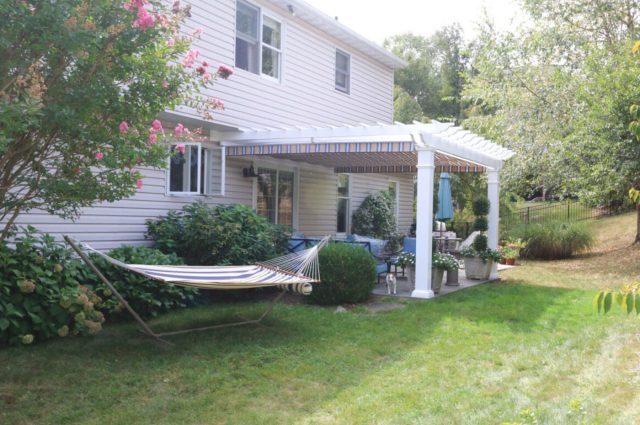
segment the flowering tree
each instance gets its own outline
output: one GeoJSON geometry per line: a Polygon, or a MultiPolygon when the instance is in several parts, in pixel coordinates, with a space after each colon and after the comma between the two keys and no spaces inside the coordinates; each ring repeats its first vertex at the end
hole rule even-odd
{"type": "MultiPolygon", "coordinates": [[[[213,71],[190,45],[202,33],[200,29],[189,35],[179,32],[179,26],[191,13],[176,0],[170,8],[159,0],[9,0],[3,3],[3,23],[0,29],[0,167],[0,241],[4,240],[19,214],[33,208],[41,208],[64,217],[76,217],[80,209],[97,201],[114,201],[131,195],[144,184],[137,167],[164,167],[169,150],[161,143],[166,132],[156,118],[160,112],[182,104],[198,109],[205,118],[210,118],[209,111],[223,107],[221,100],[202,97],[197,93],[219,77],[227,79],[233,70],[223,65],[213,71]]],[[[172,132],[172,139],[191,138],[197,133],[179,125],[172,132]]]]}

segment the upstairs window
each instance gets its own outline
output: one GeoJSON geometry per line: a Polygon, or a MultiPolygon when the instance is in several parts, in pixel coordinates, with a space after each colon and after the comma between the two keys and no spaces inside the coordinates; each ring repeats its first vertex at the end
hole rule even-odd
{"type": "Polygon", "coordinates": [[[235,63],[236,67],[257,74],[262,74],[276,79],[280,79],[281,59],[282,26],[280,22],[262,13],[261,9],[242,1],[236,1],[236,42],[235,63]]]}
{"type": "Polygon", "coordinates": [[[350,55],[339,50],[336,50],[336,58],[335,81],[335,89],[348,94],[350,91],[350,55]]]}

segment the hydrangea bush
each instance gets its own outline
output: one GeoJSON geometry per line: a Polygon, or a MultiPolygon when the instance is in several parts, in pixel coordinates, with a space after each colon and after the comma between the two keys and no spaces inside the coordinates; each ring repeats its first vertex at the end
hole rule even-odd
{"type": "Polygon", "coordinates": [[[0,240],[5,240],[18,214],[32,208],[41,208],[64,217],[75,217],[81,208],[102,201],[114,201],[131,195],[145,184],[138,167],[164,167],[170,150],[162,143],[165,133],[178,143],[178,149],[185,149],[180,140],[191,140],[199,134],[181,124],[166,131],[156,117],[162,112],[184,104],[200,112],[204,118],[211,118],[210,112],[224,107],[221,100],[197,94],[217,78],[228,78],[234,71],[226,65],[211,65],[191,44],[203,34],[200,28],[189,34],[179,31],[180,24],[191,15],[190,7],[175,1],[172,5],[160,0],[15,0],[3,7],[3,23],[0,27],[0,184],[0,240]]]}
{"type": "Polygon", "coordinates": [[[28,344],[55,337],[64,337],[71,334],[87,335],[99,333],[105,319],[103,314],[97,309],[103,301],[98,295],[82,284],[82,264],[70,256],[70,252],[48,235],[37,235],[34,227],[28,227],[15,241],[14,245],[10,246],[5,242],[0,242],[0,313],[0,345],[28,344]]]}

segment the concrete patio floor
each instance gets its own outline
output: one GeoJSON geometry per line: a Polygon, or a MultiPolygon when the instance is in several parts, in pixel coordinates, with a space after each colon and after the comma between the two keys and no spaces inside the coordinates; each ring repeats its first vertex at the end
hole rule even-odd
{"type": "MultiPolygon", "coordinates": [[[[446,271],[440,291],[436,294],[435,298],[442,296],[461,290],[482,284],[491,280],[479,280],[467,279],[464,273],[464,269],[459,270],[458,286],[454,286],[446,285],[446,271]]],[[[412,292],[407,278],[400,275],[397,278],[397,290],[396,294],[388,294],[386,284],[382,277],[380,284],[376,284],[373,293],[374,295],[410,298],[412,292]]],[[[498,267],[498,272],[514,267],[500,264],[498,267]]]]}

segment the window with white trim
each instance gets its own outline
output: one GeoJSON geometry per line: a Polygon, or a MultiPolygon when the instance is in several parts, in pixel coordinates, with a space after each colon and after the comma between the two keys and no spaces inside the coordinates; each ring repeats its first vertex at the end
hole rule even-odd
{"type": "Polygon", "coordinates": [[[350,92],[350,84],[351,64],[351,60],[350,55],[337,49],[336,54],[335,81],[335,89],[342,92],[349,94],[350,92]]]}
{"type": "Polygon", "coordinates": [[[256,212],[266,218],[271,222],[277,224],[294,225],[294,213],[295,193],[294,189],[295,183],[295,176],[294,171],[283,170],[259,167],[257,171],[258,176],[257,181],[256,204],[256,212]]]}
{"type": "Polygon", "coordinates": [[[185,149],[180,149],[178,144],[171,145],[167,176],[168,193],[186,195],[224,195],[224,156],[222,148],[205,148],[199,143],[183,143],[185,149]]]}
{"type": "Polygon", "coordinates": [[[244,1],[238,0],[236,4],[236,40],[235,67],[257,74],[262,74],[276,79],[280,79],[282,58],[282,24],[274,18],[263,13],[261,9],[244,1]]]}
{"type": "Polygon", "coordinates": [[[348,234],[350,229],[350,175],[346,174],[338,174],[337,191],[337,198],[338,202],[337,207],[337,233],[342,234],[348,234]]]}

